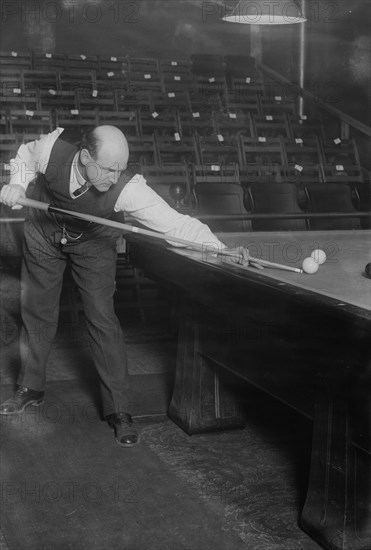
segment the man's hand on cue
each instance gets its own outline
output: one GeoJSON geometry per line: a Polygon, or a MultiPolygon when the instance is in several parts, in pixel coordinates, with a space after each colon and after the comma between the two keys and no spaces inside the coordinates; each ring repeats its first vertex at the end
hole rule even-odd
{"type": "Polygon", "coordinates": [[[223,253],[229,257],[231,257],[232,261],[240,265],[248,265],[250,256],[249,251],[247,248],[240,246],[235,248],[227,249],[226,250],[221,252],[222,256],[224,254],[223,253]]]}
{"type": "Polygon", "coordinates": [[[17,184],[7,184],[2,187],[0,194],[0,201],[6,205],[11,207],[14,209],[20,209],[23,207],[18,204],[18,198],[26,196],[25,189],[21,185],[17,184]]]}

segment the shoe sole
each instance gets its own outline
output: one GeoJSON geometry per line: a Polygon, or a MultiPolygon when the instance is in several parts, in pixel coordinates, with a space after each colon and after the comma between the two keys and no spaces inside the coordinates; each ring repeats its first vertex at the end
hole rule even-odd
{"type": "Polygon", "coordinates": [[[136,443],[126,444],[121,443],[118,439],[115,438],[116,444],[120,446],[121,447],[127,448],[131,448],[139,444],[140,443],[140,439],[138,436],[138,439],[136,443]]]}
{"type": "Polygon", "coordinates": [[[36,400],[30,401],[23,405],[23,407],[19,410],[12,412],[4,412],[0,411],[0,414],[3,415],[15,415],[20,414],[29,406],[33,406],[37,407],[43,404],[44,400],[45,399],[39,399],[41,400],[36,400]]]}
{"type": "MultiPolygon", "coordinates": [[[[140,437],[138,434],[138,439],[136,443],[128,444],[124,444],[119,441],[115,436],[115,443],[121,447],[131,448],[139,444],[140,442],[140,437]]],[[[109,423],[109,427],[114,431],[114,426],[110,424],[109,423]]]]}

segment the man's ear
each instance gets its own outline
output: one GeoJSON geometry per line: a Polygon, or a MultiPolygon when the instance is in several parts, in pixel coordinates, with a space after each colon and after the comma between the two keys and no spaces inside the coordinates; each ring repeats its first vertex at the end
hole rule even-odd
{"type": "Polygon", "coordinates": [[[91,162],[91,156],[88,150],[86,149],[81,149],[80,154],[80,159],[81,163],[85,166],[90,162],[91,162]]]}

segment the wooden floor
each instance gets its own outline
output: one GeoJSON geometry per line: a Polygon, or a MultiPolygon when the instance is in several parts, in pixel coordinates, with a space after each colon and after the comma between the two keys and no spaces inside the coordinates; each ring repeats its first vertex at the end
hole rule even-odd
{"type": "MultiPolygon", "coordinates": [[[[134,449],[123,449],[115,444],[112,431],[100,418],[100,406],[98,386],[83,339],[72,341],[64,328],[67,318],[61,318],[61,329],[50,358],[45,402],[40,408],[32,408],[17,418],[3,417],[1,429],[2,456],[1,461],[2,491],[1,550],[210,550],[315,550],[319,548],[297,525],[305,493],[309,463],[311,424],[255,391],[246,388],[246,398],[250,411],[249,425],[243,430],[190,437],[165,416],[172,388],[176,351],[171,310],[163,304],[163,309],[147,307],[144,313],[134,309],[120,311],[128,347],[136,421],[142,435],[142,443],[134,449]]],[[[1,397],[8,397],[18,369],[19,283],[17,270],[3,272],[0,295],[7,330],[3,336],[1,397]]]]}

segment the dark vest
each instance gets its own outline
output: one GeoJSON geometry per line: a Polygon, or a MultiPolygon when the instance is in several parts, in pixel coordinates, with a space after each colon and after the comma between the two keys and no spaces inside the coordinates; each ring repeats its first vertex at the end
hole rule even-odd
{"type": "MultiPolygon", "coordinates": [[[[50,204],[56,207],[109,219],[117,218],[114,207],[119,196],[124,187],[137,172],[134,168],[129,168],[122,173],[118,182],[105,192],[100,192],[92,186],[79,197],[72,199],[69,192],[71,168],[73,159],[80,148],[81,137],[71,130],[64,130],[52,148],[45,174],[39,174],[31,193],[31,198],[50,204]]],[[[64,225],[67,232],[75,237],[83,232],[82,239],[93,238],[116,238],[121,234],[119,230],[67,216],[63,216],[37,211],[36,217],[47,235],[57,231],[64,225]]]]}

